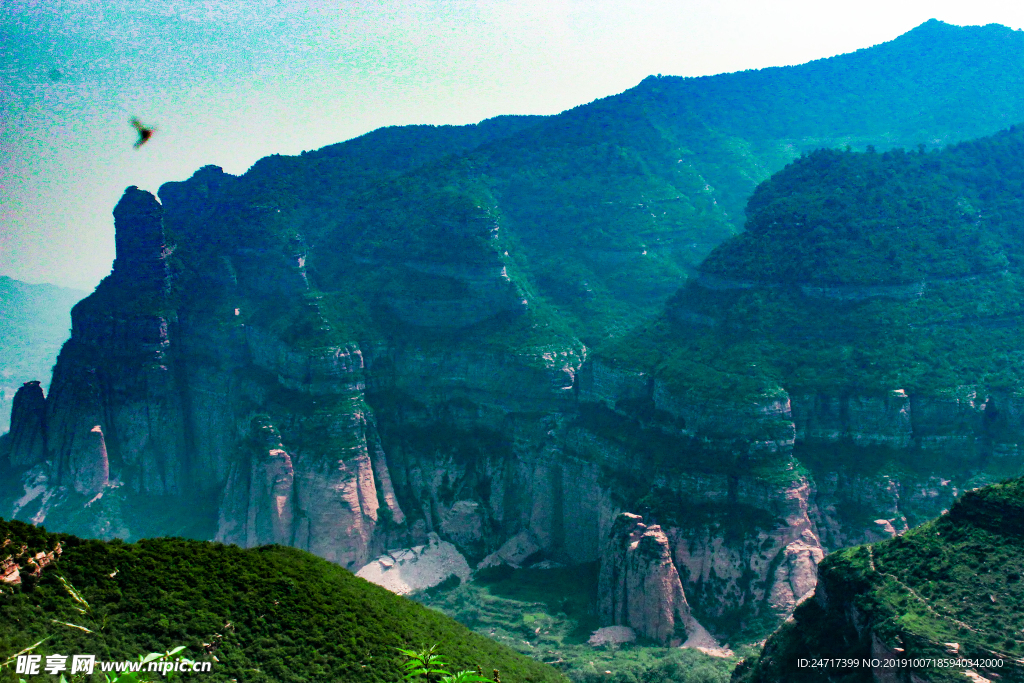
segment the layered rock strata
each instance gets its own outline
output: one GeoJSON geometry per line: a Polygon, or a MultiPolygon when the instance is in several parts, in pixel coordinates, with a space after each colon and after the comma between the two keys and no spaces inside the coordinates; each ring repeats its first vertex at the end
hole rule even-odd
{"type": "Polygon", "coordinates": [[[640,597],[632,617],[625,597],[607,612],[609,621],[625,620],[648,637],[670,641],[687,603],[705,621],[786,612],[806,597],[816,580],[814,566],[826,550],[898,534],[917,520],[939,513],[988,463],[1016,463],[1024,426],[1024,404],[1014,394],[963,387],[929,396],[900,389],[795,391],[769,385],[756,395],[709,391],[590,354],[584,344],[537,316],[516,273],[516,243],[502,241],[497,220],[476,202],[461,202],[458,216],[425,215],[423,233],[451,241],[409,245],[383,229],[329,203],[294,209],[266,187],[239,189],[240,180],[208,167],[191,180],[162,188],[163,201],[130,187],[114,212],[118,252],[112,276],[73,311],[72,337],[60,355],[49,396],[26,384],[5,443],[8,472],[23,487],[5,504],[20,517],[98,535],[188,532],[246,546],[278,542],[310,550],[356,571],[392,547],[417,547],[437,533],[475,565],[602,562],[617,514],[624,509],[642,511],[650,526],[619,535],[621,571],[605,583],[640,597]],[[138,516],[126,501],[141,499],[176,514],[138,516]],[[377,268],[384,269],[379,295],[357,285],[377,268]],[[364,308],[365,328],[335,329],[364,308]],[[318,233],[327,248],[306,237],[329,219],[338,225],[318,233]],[[341,278],[334,290],[316,281],[341,278]]]}
{"type": "Polygon", "coordinates": [[[717,648],[718,644],[691,614],[678,573],[674,565],[668,539],[659,525],[645,525],[641,516],[623,512],[615,520],[601,556],[598,588],[600,617],[606,624],[628,627],[638,634],[664,644],[684,644],[691,647],[717,648]]]}

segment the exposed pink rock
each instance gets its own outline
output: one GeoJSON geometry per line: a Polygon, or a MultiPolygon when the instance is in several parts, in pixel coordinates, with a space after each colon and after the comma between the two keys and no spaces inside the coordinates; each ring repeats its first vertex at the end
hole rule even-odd
{"type": "Polygon", "coordinates": [[[817,584],[817,565],[825,556],[816,537],[809,530],[805,530],[800,538],[789,543],[784,549],[773,576],[770,603],[773,608],[782,613],[789,613],[798,604],[812,595],[817,584]]]}
{"type": "Polygon", "coordinates": [[[12,557],[8,557],[0,562],[0,583],[11,585],[19,585],[22,580],[20,574],[20,566],[16,563],[12,557]]]}
{"type": "Polygon", "coordinates": [[[608,624],[629,626],[639,634],[667,644],[676,633],[677,626],[690,632],[687,626],[693,621],[676,568],[673,563],[667,538],[659,525],[646,526],[639,515],[623,513],[615,520],[601,562],[599,580],[599,610],[602,621],[608,624]]]}
{"type": "Polygon", "coordinates": [[[274,543],[287,545],[293,543],[294,525],[294,470],[291,457],[282,447],[280,436],[268,419],[258,416],[252,423],[252,451],[247,462],[239,463],[232,472],[222,502],[216,540],[235,543],[247,547],[274,543]]]}
{"type": "MultiPolygon", "coordinates": [[[[0,561],[0,583],[11,585],[21,585],[23,575],[34,576],[39,576],[46,567],[54,563],[62,555],[62,546],[60,542],[50,551],[39,551],[26,558],[27,546],[22,546],[17,555],[10,555],[0,561]]],[[[11,539],[6,539],[2,547],[7,547],[11,539]]]]}
{"type": "MultiPolygon", "coordinates": [[[[269,543],[287,544],[308,550],[350,568],[363,566],[376,548],[374,533],[380,521],[380,500],[377,487],[379,482],[386,486],[383,500],[393,523],[402,523],[404,517],[386,476],[377,476],[366,439],[367,427],[364,414],[358,410],[348,413],[313,415],[307,427],[349,440],[350,446],[337,448],[338,442],[327,442],[330,452],[310,445],[290,453],[285,451],[280,434],[266,417],[253,419],[250,453],[232,469],[222,498],[216,539],[249,547],[269,543]]],[[[386,475],[386,465],[381,461],[378,471],[386,475]]],[[[380,447],[372,438],[369,446],[380,447]]]]}
{"type": "Polygon", "coordinates": [[[102,491],[108,482],[109,474],[109,462],[103,432],[99,425],[94,425],[88,432],[78,435],[74,442],[68,461],[68,470],[66,474],[66,480],[76,492],[86,496],[93,496],[102,491]]]}

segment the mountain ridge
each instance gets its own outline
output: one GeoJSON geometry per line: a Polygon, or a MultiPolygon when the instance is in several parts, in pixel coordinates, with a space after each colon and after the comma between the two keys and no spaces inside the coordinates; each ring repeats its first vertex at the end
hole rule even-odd
{"type": "MultiPolygon", "coordinates": [[[[982,88],[957,68],[963,56],[945,40],[926,63],[880,60],[890,71],[862,76],[875,87],[857,95],[860,108],[903,86],[891,73],[930,69],[948,85],[979,90],[967,100],[953,98],[948,121],[894,111],[869,121],[820,103],[785,136],[747,140],[707,120],[732,108],[721,103],[695,111],[665,79],[554,118],[500,122],[486,131],[434,130],[418,152],[425,164],[407,170],[400,158],[360,160],[362,152],[265,158],[239,178],[209,166],[153,195],[129,187],[115,211],[118,252],[113,274],[73,310],[73,335],[63,349],[37,423],[24,422],[24,439],[6,454],[3,504],[15,517],[105,538],[179,534],[250,546],[274,543],[307,549],[354,571],[390,549],[421,545],[433,533],[455,541],[472,564],[489,557],[577,564],[600,562],[615,517],[627,511],[664,530],[664,557],[674,565],[694,616],[716,636],[760,638],[813,584],[813,559],[828,550],[891,536],[938,513],[963,490],[1015,466],[1024,410],[1014,392],[935,379],[937,391],[921,395],[888,380],[861,385],[807,381],[791,394],[755,345],[723,347],[699,322],[714,315],[682,304],[696,283],[683,284],[711,249],[738,230],[736,207],[775,171],[820,145],[888,145],[958,139],[958,122],[975,115],[987,133],[1024,105],[1015,72],[982,88]],[[449,137],[471,145],[470,133],[494,136],[466,153],[443,155],[449,137]],[[633,330],[653,319],[653,342],[633,330]]],[[[983,47],[993,35],[1006,44],[995,64],[1024,56],[1024,37],[1000,28],[965,33],[983,47]]],[[[777,73],[816,92],[846,59],[777,73]]],[[[969,284],[1006,308],[1017,285],[1012,279],[969,284]]],[[[806,106],[770,100],[780,127],[806,106]]],[[[415,131],[378,133],[400,149],[415,131]]],[[[752,305],[722,309],[748,325],[752,305]]],[[[744,293],[706,291],[698,305],[744,293]]],[[[751,104],[743,115],[752,127],[765,116],[751,104]]],[[[802,312],[817,332],[831,318],[802,312]]],[[[813,300],[830,316],[837,305],[825,295],[813,300]]],[[[793,322],[786,301],[774,310],[777,320],[793,322]]],[[[845,302],[864,311],[878,302],[845,302]]],[[[869,155],[850,151],[849,164],[869,155]]]]}

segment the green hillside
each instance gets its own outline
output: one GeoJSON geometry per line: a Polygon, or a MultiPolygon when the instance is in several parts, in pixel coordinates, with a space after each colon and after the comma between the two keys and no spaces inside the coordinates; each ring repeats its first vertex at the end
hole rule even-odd
{"type": "Polygon", "coordinates": [[[670,300],[663,318],[604,350],[615,362],[651,367],[677,387],[706,387],[708,391],[737,396],[769,392],[779,386],[791,391],[827,391],[845,387],[870,393],[898,389],[928,393],[966,385],[1016,392],[1024,386],[1020,348],[1024,261],[1019,225],[1024,221],[1024,129],[1016,127],[995,135],[932,152],[895,150],[883,153],[822,150],[803,156],[757,188],[748,205],[747,231],[718,247],[700,267],[700,275],[670,300]]]}
{"type": "MultiPolygon", "coordinates": [[[[59,560],[38,578],[28,577],[21,587],[4,586],[0,598],[0,660],[47,637],[37,654],[95,654],[98,660],[115,661],[185,645],[181,656],[212,662],[212,672],[202,674],[204,680],[249,682],[268,681],[396,682],[401,678],[404,658],[396,648],[421,649],[436,644],[455,671],[482,666],[486,673],[498,668],[503,682],[565,681],[557,671],[472,632],[447,617],[358,578],[338,566],[301,551],[273,545],[250,549],[179,539],[150,539],[131,544],[85,540],[16,522],[0,522],[0,538],[10,540],[0,559],[27,545],[30,552],[52,550],[59,541],[63,550],[59,560]],[[74,600],[61,579],[77,589],[88,606],[74,600]]],[[[0,669],[0,681],[17,681],[12,669],[0,669]]],[[[29,680],[52,680],[44,675],[29,680]]]]}
{"type": "MultiPolygon", "coordinates": [[[[207,169],[186,183],[168,183],[160,192],[185,275],[179,282],[189,297],[217,292],[225,255],[244,245],[260,264],[234,264],[243,281],[245,272],[278,268],[286,256],[302,253],[309,281],[319,292],[308,305],[298,307],[279,287],[268,300],[263,291],[244,310],[260,309],[299,338],[328,324],[343,341],[378,337],[409,327],[393,313],[421,303],[473,299],[473,285],[459,268],[480,263],[498,263],[530,310],[527,324],[540,342],[557,344],[573,334],[589,346],[624,332],[656,312],[714,247],[742,229],[742,209],[756,186],[799,155],[821,147],[935,147],[997,130],[1024,119],[1024,81],[1017,76],[1024,51],[1024,35],[1000,26],[958,28],[933,20],[886,44],[807,64],[699,78],[651,77],[628,91],[549,117],[498,117],[473,126],[389,128],[297,157],[273,156],[260,161],[238,179],[207,169]]],[[[467,337],[488,339],[489,327],[467,337]]]]}
{"type": "Polygon", "coordinates": [[[942,660],[943,665],[904,667],[900,677],[911,673],[921,681],[963,681],[965,670],[999,681],[1024,681],[1024,535],[1024,478],[968,492],[946,514],[893,540],[832,553],[819,566],[819,582],[816,595],[797,608],[794,621],[785,625],[768,640],[760,659],[742,663],[733,676],[735,683],[761,683],[815,681],[873,681],[870,668],[833,666],[816,670],[798,665],[800,659],[829,658],[865,659],[889,657],[942,660]],[[987,660],[987,666],[949,665],[958,660],[987,660]]]}

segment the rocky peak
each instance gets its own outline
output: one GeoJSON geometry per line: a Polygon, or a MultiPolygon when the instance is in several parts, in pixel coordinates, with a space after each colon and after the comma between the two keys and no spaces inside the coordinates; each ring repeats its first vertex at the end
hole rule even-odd
{"type": "Polygon", "coordinates": [[[10,465],[14,467],[32,466],[44,459],[46,455],[45,438],[45,416],[46,408],[43,390],[39,381],[31,381],[23,384],[17,391],[13,400],[9,445],[10,465]]]}
{"type": "Polygon", "coordinates": [[[658,525],[645,525],[641,516],[629,513],[621,513],[614,522],[600,561],[599,586],[599,610],[602,621],[609,624],[628,626],[639,634],[663,643],[670,643],[678,631],[685,630],[686,639],[696,637],[703,642],[713,640],[691,615],[678,573],[672,561],[671,549],[666,535],[658,525]]]}
{"type": "Polygon", "coordinates": [[[166,261],[167,253],[163,224],[163,208],[153,195],[130,185],[126,190],[114,210],[116,255],[113,271],[114,276],[131,281],[133,285],[167,289],[169,285],[169,272],[166,261]]]}

